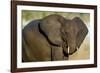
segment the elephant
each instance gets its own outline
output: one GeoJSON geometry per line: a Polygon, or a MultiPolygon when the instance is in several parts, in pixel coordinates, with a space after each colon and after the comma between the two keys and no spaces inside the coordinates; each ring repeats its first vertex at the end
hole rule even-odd
{"type": "Polygon", "coordinates": [[[53,14],[49,15],[43,18],[39,19],[33,20],[29,23],[22,29],[22,62],[30,62],[47,61],[55,61],[64,60],[68,60],[68,57],[77,51],[80,47],[86,36],[88,32],[88,30],[85,23],[78,17],[74,17],[73,19],[67,19],[64,17],[58,14],[53,14]]]}

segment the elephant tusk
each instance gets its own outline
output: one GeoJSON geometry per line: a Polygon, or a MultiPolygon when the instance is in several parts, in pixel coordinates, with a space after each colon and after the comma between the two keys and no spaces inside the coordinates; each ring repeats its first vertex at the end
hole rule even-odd
{"type": "Polygon", "coordinates": [[[68,48],[68,55],[69,53],[69,46],[68,48]]]}

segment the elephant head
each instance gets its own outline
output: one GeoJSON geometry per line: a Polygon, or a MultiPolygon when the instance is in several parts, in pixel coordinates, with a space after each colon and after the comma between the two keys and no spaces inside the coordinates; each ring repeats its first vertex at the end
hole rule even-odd
{"type": "Polygon", "coordinates": [[[43,31],[45,35],[48,39],[51,44],[56,46],[60,46],[62,47],[65,54],[72,54],[79,48],[85,37],[88,32],[88,30],[86,26],[82,20],[78,17],[73,18],[72,20],[70,19],[66,19],[63,17],[59,15],[55,14],[51,15],[50,15],[46,17],[43,19],[42,20],[40,24],[41,24],[40,27],[42,31],[43,31]]]}
{"type": "Polygon", "coordinates": [[[64,52],[69,54],[70,55],[74,53],[76,51],[77,51],[84,39],[88,32],[88,30],[85,23],[78,17],[76,17],[71,20],[65,22],[67,23],[63,23],[61,30],[62,35],[61,35],[64,42],[63,46],[64,50],[64,52]]]}

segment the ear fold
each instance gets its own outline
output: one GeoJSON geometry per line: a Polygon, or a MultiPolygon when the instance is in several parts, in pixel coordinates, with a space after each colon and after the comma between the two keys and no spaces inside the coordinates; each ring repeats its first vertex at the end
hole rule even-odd
{"type": "Polygon", "coordinates": [[[53,44],[59,46],[62,44],[61,33],[60,31],[61,27],[61,23],[58,21],[57,16],[53,15],[46,17],[41,21],[40,26],[41,29],[47,37],[51,44],[53,44]]]}
{"type": "Polygon", "coordinates": [[[73,20],[75,21],[79,29],[79,33],[78,31],[76,42],[77,40],[77,47],[79,48],[84,39],[88,32],[88,30],[85,23],[78,17],[75,17],[73,20]]]}

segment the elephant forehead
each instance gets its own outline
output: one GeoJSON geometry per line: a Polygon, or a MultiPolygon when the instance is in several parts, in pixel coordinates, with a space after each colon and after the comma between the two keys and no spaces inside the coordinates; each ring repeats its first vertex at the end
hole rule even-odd
{"type": "Polygon", "coordinates": [[[68,31],[71,32],[72,31],[77,32],[79,29],[78,24],[75,22],[71,21],[69,22],[65,25],[65,29],[68,33],[68,31]]]}

